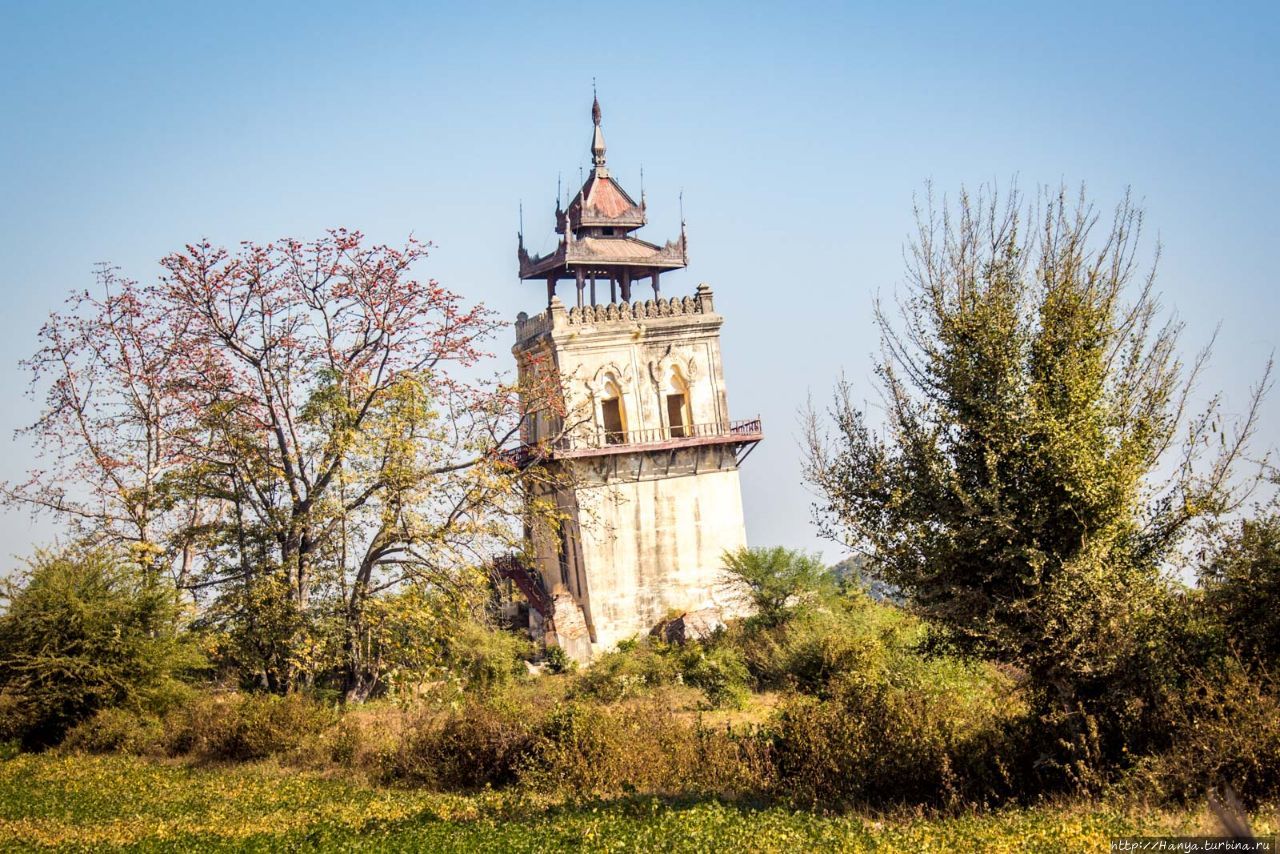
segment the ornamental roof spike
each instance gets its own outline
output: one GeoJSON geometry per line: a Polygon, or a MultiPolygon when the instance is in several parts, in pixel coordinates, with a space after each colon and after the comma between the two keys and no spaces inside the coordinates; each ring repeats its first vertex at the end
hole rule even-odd
{"type": "Polygon", "coordinates": [[[641,192],[639,203],[627,193],[605,166],[606,152],[602,129],[602,111],[593,81],[592,119],[593,135],[591,149],[594,166],[580,177],[580,188],[570,196],[570,190],[561,195],[561,184],[558,179],[555,230],[561,238],[555,250],[544,256],[534,256],[523,246],[522,229],[518,247],[521,279],[573,279],[589,269],[600,275],[607,269],[620,276],[624,268],[630,268],[630,275],[655,275],[660,271],[678,269],[687,265],[687,239],[682,206],[679,237],[660,245],[639,239],[633,233],[647,224],[643,169],[641,173],[641,192]]]}
{"type": "Polygon", "coordinates": [[[592,117],[594,127],[591,148],[594,166],[598,169],[604,167],[606,162],[605,157],[606,149],[601,124],[602,113],[598,99],[594,92],[594,82],[593,84],[593,94],[592,117]]]}

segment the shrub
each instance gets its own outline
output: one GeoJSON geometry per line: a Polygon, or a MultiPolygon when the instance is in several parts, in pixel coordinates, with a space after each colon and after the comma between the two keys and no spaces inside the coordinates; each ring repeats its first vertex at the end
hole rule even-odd
{"type": "Polygon", "coordinates": [[[578,678],[575,687],[578,694],[609,702],[614,702],[635,696],[657,687],[672,685],[684,679],[679,664],[664,643],[647,640],[622,642],[617,649],[597,656],[578,678]]]}
{"type": "Polygon", "coordinates": [[[70,729],[63,740],[61,747],[65,750],[84,753],[121,753],[139,755],[159,753],[162,745],[163,729],[159,720],[153,716],[143,715],[125,709],[105,708],[70,729]]]}
{"type": "Polygon", "coordinates": [[[890,606],[878,605],[860,597],[839,611],[819,612],[755,636],[777,641],[769,665],[806,693],[790,696],[779,713],[775,744],[780,792],[809,806],[838,807],[903,803],[945,806],[967,799],[975,803],[1002,799],[1035,782],[1028,772],[1034,757],[1029,755],[1032,709],[1014,681],[988,664],[959,658],[938,649],[925,652],[923,626],[890,606]]]}
{"type": "Polygon", "coordinates": [[[750,675],[741,651],[725,642],[707,646],[697,643],[691,643],[680,649],[679,660],[680,671],[685,683],[703,690],[712,708],[742,708],[749,693],[748,686],[750,675]]]}
{"type": "Polygon", "coordinates": [[[759,688],[793,689],[812,694],[823,694],[831,680],[845,673],[887,673],[910,659],[919,659],[917,648],[924,635],[921,625],[896,607],[874,603],[863,593],[855,592],[849,595],[829,598],[819,606],[791,613],[786,619],[773,623],[749,620],[737,626],[729,639],[741,648],[745,664],[759,688]]]}
{"type": "Polygon", "coordinates": [[[550,646],[545,651],[545,661],[548,671],[554,674],[562,674],[576,670],[577,664],[560,646],[550,646]]]}
{"type": "Polygon", "coordinates": [[[525,661],[532,656],[532,644],[513,632],[497,629],[468,620],[459,622],[445,642],[445,666],[470,689],[486,691],[505,686],[526,675],[525,661]]]}
{"type": "Polygon", "coordinates": [[[828,701],[798,697],[781,712],[776,743],[779,783],[783,792],[806,806],[846,807],[863,804],[912,803],[944,803],[951,798],[953,783],[949,752],[952,743],[945,722],[932,713],[919,693],[892,690],[887,683],[867,684],[851,680],[842,682],[828,701]]]}
{"type": "Polygon", "coordinates": [[[326,768],[333,765],[355,769],[372,758],[375,767],[378,761],[369,754],[376,754],[377,746],[370,744],[370,732],[364,724],[350,716],[342,713],[333,725],[313,734],[300,745],[293,759],[307,767],[326,768]]]}
{"type": "Polygon", "coordinates": [[[1140,761],[1128,782],[1145,793],[1182,801],[1198,800],[1209,788],[1228,783],[1249,804],[1280,796],[1280,688],[1270,676],[1253,674],[1236,664],[1217,674],[1200,676],[1188,691],[1168,697],[1170,748],[1140,761]]]}
{"type": "Polygon", "coordinates": [[[746,698],[750,676],[740,650],[728,643],[716,641],[706,643],[691,641],[684,644],[668,644],[655,638],[625,640],[613,651],[598,656],[579,678],[575,686],[576,695],[612,702],[642,695],[655,689],[678,684],[686,684],[703,690],[711,707],[740,707],[746,698]]]}
{"type": "Polygon", "coordinates": [[[843,615],[820,610],[776,625],[751,626],[741,639],[744,660],[761,688],[794,689],[807,693],[820,694],[834,677],[844,673],[865,671],[880,666],[886,656],[883,648],[872,639],[858,635],[843,615]]]}
{"type": "MultiPolygon", "coordinates": [[[[583,796],[604,795],[620,789],[636,789],[637,777],[655,777],[653,764],[665,757],[648,751],[637,762],[633,751],[637,744],[633,737],[641,727],[624,728],[601,706],[575,702],[558,708],[540,727],[533,749],[524,769],[524,776],[538,789],[578,793],[583,796]]],[[[629,708],[628,718],[633,724],[638,721],[629,708]]],[[[649,730],[646,734],[652,736],[655,731],[649,730]]]]}
{"type": "Polygon", "coordinates": [[[627,793],[676,794],[762,794],[772,785],[771,747],[759,732],[712,731],[700,725],[680,721],[659,697],[649,701],[605,707],[577,702],[557,706],[539,727],[529,755],[520,772],[520,781],[536,789],[579,798],[604,797],[627,793]]]}
{"type": "Polygon", "coordinates": [[[1255,661],[1268,668],[1280,667],[1280,516],[1271,515],[1262,518],[1244,521],[1222,541],[1200,570],[1205,592],[1205,604],[1221,623],[1232,643],[1247,660],[1255,661]]]}
{"type": "Polygon", "coordinates": [[[365,714],[339,714],[334,708],[307,695],[192,694],[189,702],[159,717],[120,709],[104,709],[70,730],[61,745],[64,750],[88,753],[122,753],[159,756],[186,756],[207,761],[239,761],[276,757],[292,764],[312,767],[378,765],[390,739],[398,739],[395,724],[401,716],[399,712],[370,725],[365,714]]]}
{"type": "Polygon", "coordinates": [[[771,744],[760,732],[735,733],[680,721],[662,699],[608,706],[578,701],[559,703],[549,708],[492,697],[474,700],[442,717],[423,717],[406,730],[398,750],[389,759],[383,772],[386,779],[431,786],[444,791],[471,791],[487,787],[519,785],[541,792],[578,799],[629,793],[680,794],[764,794],[772,783],[771,744]]]}
{"type": "Polygon", "coordinates": [[[55,553],[39,552],[27,570],[4,588],[9,607],[0,616],[0,694],[5,713],[0,721],[0,738],[18,738],[29,748],[46,746],[59,741],[68,729],[103,708],[122,707],[137,710],[165,705],[179,688],[178,675],[200,663],[195,650],[178,629],[178,609],[174,589],[106,549],[74,548],[55,553]]]}
{"type": "Polygon", "coordinates": [[[442,721],[424,717],[406,731],[400,748],[391,759],[387,772],[389,777],[445,789],[473,790],[489,786],[503,786],[516,781],[521,763],[525,761],[531,748],[535,723],[534,709],[495,698],[483,700],[471,699],[460,709],[449,714],[442,721]]]}
{"type": "Polygon", "coordinates": [[[294,693],[289,695],[255,694],[207,695],[165,716],[162,722],[164,747],[172,755],[190,754],[208,760],[250,760],[296,753],[337,724],[336,711],[304,695],[294,693]]]}
{"type": "Polygon", "coordinates": [[[818,557],[801,552],[780,547],[751,549],[744,547],[734,551],[726,552],[721,559],[732,586],[744,591],[755,611],[758,619],[767,623],[777,623],[792,610],[807,601],[827,595],[835,590],[836,580],[818,557]]]}

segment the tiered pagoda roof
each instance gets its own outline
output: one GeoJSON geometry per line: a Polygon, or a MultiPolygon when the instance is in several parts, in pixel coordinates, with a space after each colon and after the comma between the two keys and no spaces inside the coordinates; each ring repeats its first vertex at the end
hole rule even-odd
{"type": "Polygon", "coordinates": [[[547,280],[550,296],[554,294],[554,283],[563,279],[577,280],[580,293],[585,281],[603,277],[613,284],[622,284],[625,298],[629,298],[630,285],[635,279],[651,278],[657,290],[657,276],[662,271],[687,267],[687,251],[683,223],[680,236],[660,246],[640,239],[632,234],[647,223],[644,197],[637,203],[611,175],[607,167],[599,101],[594,98],[592,107],[593,131],[591,150],[594,165],[584,184],[565,210],[557,203],[555,232],[562,237],[555,250],[545,256],[533,256],[525,249],[521,233],[518,251],[520,279],[547,280]]]}

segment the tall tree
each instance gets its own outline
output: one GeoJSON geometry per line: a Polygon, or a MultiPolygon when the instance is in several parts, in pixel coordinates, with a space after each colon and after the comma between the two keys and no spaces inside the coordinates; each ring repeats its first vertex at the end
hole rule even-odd
{"type": "Polygon", "coordinates": [[[43,412],[27,431],[36,441],[42,465],[25,482],[0,486],[7,501],[60,515],[72,523],[78,535],[89,535],[126,547],[147,567],[173,566],[181,583],[190,564],[190,556],[164,555],[166,538],[181,523],[165,496],[164,481],[180,461],[171,436],[186,414],[171,381],[179,349],[182,325],[172,322],[149,304],[153,295],[109,266],[98,267],[96,290],[72,293],[63,312],[54,312],[39,332],[40,350],[23,364],[31,373],[33,392],[43,394],[43,412]]]}
{"type": "Polygon", "coordinates": [[[1280,664],[1280,516],[1273,511],[1251,519],[1246,519],[1224,530],[1220,539],[1199,568],[1206,607],[1220,622],[1235,653],[1245,660],[1273,673],[1280,664]]]}
{"type": "Polygon", "coordinates": [[[839,384],[829,422],[809,411],[806,474],[820,497],[814,512],[824,532],[869,555],[873,572],[899,589],[963,648],[1022,666],[1065,715],[1087,708],[1089,698],[1103,695],[1141,641],[1141,622],[1157,617],[1169,567],[1196,522],[1237,508],[1252,481],[1233,478],[1255,426],[1265,375],[1234,429],[1223,430],[1217,397],[1198,415],[1188,416],[1190,393],[1209,352],[1185,364],[1178,355],[1179,321],[1161,320],[1152,271],[1140,276],[1141,212],[1126,198],[1101,232],[1098,213],[1085,199],[1047,193],[1031,207],[1015,192],[960,196],[958,205],[917,209],[918,235],[909,252],[908,282],[898,319],[876,304],[883,351],[876,370],[884,393],[885,426],[873,429],[847,381],[839,384]]]}
{"type": "MultiPolygon", "coordinates": [[[[158,362],[147,378],[164,407],[133,406],[131,429],[149,435],[153,424],[139,414],[159,409],[154,432],[165,454],[162,473],[134,464],[122,492],[157,485],[180,522],[167,531],[161,552],[195,556],[181,581],[211,599],[206,618],[226,626],[238,658],[270,688],[281,691],[312,679],[336,656],[348,697],[360,700],[378,687],[379,675],[366,616],[370,598],[414,583],[454,591],[466,602],[492,552],[515,544],[526,478],[502,451],[517,438],[526,409],[555,404],[554,383],[544,384],[546,395],[481,375],[482,344],[500,325],[488,310],[412,273],[428,249],[412,239],[404,247],[368,246],[359,233],[338,230],[310,243],[289,239],[266,245],[245,244],[235,253],[200,242],[162,260],[164,274],[155,284],[129,289],[138,324],[154,335],[158,362]]],[[[67,437],[54,435],[65,416],[53,401],[34,429],[48,441],[72,442],[68,455],[95,460],[105,472],[103,444],[119,440],[113,423],[102,418],[67,437]]],[[[136,369],[117,360],[104,366],[81,395],[91,407],[130,397],[136,369]]],[[[102,302],[81,303],[81,315],[54,318],[53,327],[112,328],[102,302]]],[[[45,492],[63,489],[71,470],[35,474],[31,484],[45,492]]],[[[68,364],[97,355],[89,333],[66,345],[68,364]]]]}

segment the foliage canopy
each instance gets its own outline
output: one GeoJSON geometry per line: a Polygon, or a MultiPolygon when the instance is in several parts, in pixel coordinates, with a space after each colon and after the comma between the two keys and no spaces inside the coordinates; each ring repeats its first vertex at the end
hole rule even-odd
{"type": "Polygon", "coordinates": [[[228,251],[201,241],[164,258],[159,279],[144,285],[101,269],[98,293],[79,293],[41,329],[41,349],[26,363],[46,407],[31,430],[43,452],[43,465],[26,483],[4,485],[7,500],[57,514],[94,535],[129,548],[152,574],[167,574],[202,607],[202,624],[222,637],[218,648],[248,680],[280,692],[328,680],[357,700],[386,688],[392,671],[403,677],[415,658],[405,640],[435,618],[412,608],[447,595],[453,612],[477,612],[483,605],[488,558],[518,544],[525,477],[503,452],[527,412],[552,397],[475,374],[485,340],[499,325],[491,312],[414,273],[428,246],[410,239],[403,247],[369,244],[359,233],[336,229],[311,243],[290,239],[228,251]]]}
{"type": "Polygon", "coordinates": [[[777,623],[794,607],[801,605],[805,600],[831,593],[835,590],[835,578],[819,557],[778,546],[774,547],[742,548],[724,553],[722,560],[730,585],[744,591],[757,616],[766,623],[777,623]]]}
{"type": "Polygon", "coordinates": [[[1230,642],[1243,658],[1275,673],[1280,665],[1280,517],[1273,514],[1242,521],[1229,532],[1212,552],[1200,569],[1206,604],[1220,621],[1230,642]]]}
{"type": "Polygon", "coordinates": [[[944,628],[962,649],[1018,665],[1066,711],[1110,692],[1141,667],[1143,627],[1159,617],[1169,586],[1164,569],[1180,557],[1180,548],[1196,523],[1239,507],[1250,483],[1232,480],[1254,428],[1264,378],[1240,424],[1224,426],[1216,397],[1198,415],[1188,415],[1192,388],[1208,351],[1185,364],[1179,353],[1180,322],[1162,317],[1154,289],[1154,270],[1141,274],[1138,248],[1143,215],[1126,197],[1105,227],[1082,191],[1074,202],[1062,190],[1028,206],[1016,190],[1003,196],[993,191],[917,210],[918,235],[909,252],[908,283],[896,313],[876,305],[883,350],[876,370],[884,395],[885,427],[874,430],[847,381],[838,386],[828,422],[809,411],[806,474],[820,496],[814,511],[823,532],[870,556],[872,571],[904,593],[915,609],[944,628]]]}
{"type": "Polygon", "coordinates": [[[5,585],[6,610],[0,614],[0,726],[0,735],[19,738],[29,747],[55,743],[67,729],[104,707],[125,707],[135,711],[165,699],[179,686],[178,677],[201,662],[188,637],[179,633],[177,599],[171,584],[143,575],[135,565],[104,548],[77,548],[38,554],[26,571],[5,585]]]}

